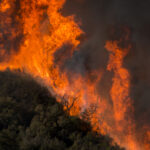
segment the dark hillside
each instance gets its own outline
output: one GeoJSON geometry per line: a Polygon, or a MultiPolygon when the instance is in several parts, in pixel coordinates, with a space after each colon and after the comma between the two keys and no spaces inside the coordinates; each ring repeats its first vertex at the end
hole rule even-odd
{"type": "Polygon", "coordinates": [[[102,136],[92,132],[89,124],[83,121],[76,117],[71,117],[66,114],[63,110],[62,105],[56,102],[55,98],[50,95],[46,88],[42,87],[31,78],[27,75],[20,75],[20,73],[12,73],[8,71],[4,72],[0,72],[0,150],[117,150],[121,149],[117,146],[110,146],[111,140],[109,137],[102,136]]]}

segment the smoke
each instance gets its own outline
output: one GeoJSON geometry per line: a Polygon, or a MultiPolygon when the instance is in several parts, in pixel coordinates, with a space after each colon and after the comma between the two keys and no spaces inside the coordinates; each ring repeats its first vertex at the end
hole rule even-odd
{"type": "Polygon", "coordinates": [[[139,0],[127,0],[123,1],[119,0],[93,0],[95,1],[87,0],[83,1],[79,0],[68,0],[62,13],[65,15],[76,14],[77,20],[82,20],[82,24],[81,27],[86,34],[86,38],[84,44],[82,44],[79,51],[75,52],[72,59],[68,63],[70,71],[74,71],[82,74],[87,73],[90,69],[90,71],[99,69],[104,71],[104,75],[98,88],[101,96],[107,97],[111,86],[111,80],[112,74],[106,71],[105,72],[108,59],[108,55],[104,47],[106,40],[115,40],[121,38],[123,32],[124,32],[123,28],[125,27],[129,28],[130,32],[130,40],[132,47],[128,55],[125,59],[124,66],[130,71],[131,77],[131,98],[133,99],[134,111],[134,115],[137,126],[137,130],[145,127],[145,125],[150,128],[150,118],[149,120],[150,112],[150,101],[149,103],[150,95],[150,68],[149,70],[150,62],[150,27],[150,9],[149,11],[150,1],[148,0],[143,1],[139,0]]]}

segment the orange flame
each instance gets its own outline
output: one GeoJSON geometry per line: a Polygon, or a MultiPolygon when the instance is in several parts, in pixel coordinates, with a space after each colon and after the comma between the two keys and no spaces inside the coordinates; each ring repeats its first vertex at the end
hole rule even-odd
{"type": "Polygon", "coordinates": [[[106,43],[106,48],[110,53],[109,63],[107,67],[107,68],[109,71],[113,70],[114,72],[113,82],[112,87],[110,93],[113,102],[113,106],[115,125],[115,133],[121,133],[121,135],[119,135],[119,141],[122,142],[128,142],[125,144],[128,149],[133,150],[138,149],[138,145],[135,141],[134,136],[134,122],[128,116],[132,114],[128,114],[131,108],[132,111],[132,106],[130,96],[129,98],[130,80],[130,76],[128,71],[123,66],[123,60],[126,55],[127,55],[128,49],[122,49],[118,47],[118,44],[120,44],[116,41],[112,42],[110,41],[106,43]],[[122,134],[123,132],[124,134],[123,136],[127,136],[126,137],[122,137],[122,134]]]}
{"type": "MultiPolygon", "coordinates": [[[[116,142],[130,150],[142,150],[136,141],[134,128],[134,123],[131,116],[132,110],[132,101],[129,96],[130,82],[130,75],[127,69],[123,68],[123,60],[129,50],[119,48],[117,41],[112,42],[108,41],[105,47],[110,53],[109,63],[106,69],[114,72],[112,87],[110,93],[113,105],[109,104],[108,100],[100,97],[96,88],[101,79],[103,72],[99,70],[94,71],[83,77],[79,74],[72,73],[68,73],[67,70],[61,70],[59,64],[63,64],[65,59],[72,56],[73,52],[78,49],[80,42],[78,38],[83,32],[75,21],[74,16],[63,17],[60,12],[66,0],[21,0],[20,5],[19,15],[15,19],[22,25],[24,38],[18,52],[14,51],[14,49],[10,50],[11,57],[5,61],[0,62],[0,70],[4,70],[9,67],[12,70],[19,69],[30,74],[35,78],[40,78],[48,87],[52,93],[56,95],[58,101],[63,101],[64,105],[67,102],[63,109],[69,109],[70,115],[78,115],[83,118],[86,111],[86,118],[90,121],[94,131],[112,136],[116,142]],[[63,56],[59,63],[56,63],[54,54],[60,50],[65,45],[72,45],[68,53],[63,56]],[[67,77],[71,74],[69,78],[67,77]]],[[[10,0],[3,0],[0,6],[0,13],[6,13],[10,9],[14,2],[10,0]]],[[[5,50],[0,50],[0,56],[5,56],[5,50]]],[[[10,24],[11,20],[9,17],[4,22],[10,24]]],[[[12,32],[14,38],[17,33],[13,32],[12,32]]],[[[2,38],[1,34],[0,38],[2,38]]]]}
{"type": "Polygon", "coordinates": [[[145,146],[145,150],[149,150],[150,148],[150,131],[149,129],[146,133],[146,135],[144,141],[145,146]]]}
{"type": "Polygon", "coordinates": [[[1,4],[0,5],[0,11],[3,12],[7,11],[10,7],[10,5],[8,1],[9,0],[2,0],[1,4]]]}

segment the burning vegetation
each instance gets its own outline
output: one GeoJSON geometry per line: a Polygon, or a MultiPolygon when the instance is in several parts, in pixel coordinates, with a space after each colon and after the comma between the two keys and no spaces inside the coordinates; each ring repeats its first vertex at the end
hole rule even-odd
{"type": "Polygon", "coordinates": [[[106,40],[104,48],[107,53],[108,51],[108,59],[105,70],[100,68],[90,69],[88,62],[83,64],[80,71],[77,71],[76,66],[69,63],[85,43],[82,39],[86,33],[79,27],[82,23],[78,21],[74,15],[70,16],[66,16],[62,15],[62,9],[66,1],[67,0],[0,0],[0,70],[3,71],[8,68],[11,70],[18,70],[29,74],[39,82],[47,86],[49,90],[56,98],[60,102],[64,105],[64,109],[68,111],[71,116],[78,116],[83,119],[87,120],[91,123],[93,130],[101,134],[110,135],[114,140],[116,142],[128,150],[149,150],[149,142],[150,138],[149,133],[149,126],[144,127],[140,130],[141,134],[137,133],[136,122],[134,119],[134,102],[130,96],[131,79],[129,70],[124,65],[124,59],[132,49],[132,45],[128,43],[130,33],[127,28],[123,29],[126,34],[120,36],[118,40],[110,39],[106,40]],[[98,87],[101,83],[106,71],[111,72],[111,88],[107,94],[108,96],[101,96],[98,87]],[[139,138],[138,135],[140,135],[145,138],[139,138]],[[86,71],[81,70],[83,66],[86,71]]]}
{"type": "Polygon", "coordinates": [[[6,71],[4,72],[0,72],[0,150],[31,150],[35,149],[40,150],[77,150],[81,149],[86,150],[97,150],[101,149],[120,150],[125,150],[116,145],[112,146],[112,139],[107,136],[100,135],[92,132],[90,124],[78,118],[79,117],[69,116],[63,109],[63,105],[55,101],[57,100],[51,96],[49,92],[46,88],[41,86],[28,75],[15,72],[6,71]]]}

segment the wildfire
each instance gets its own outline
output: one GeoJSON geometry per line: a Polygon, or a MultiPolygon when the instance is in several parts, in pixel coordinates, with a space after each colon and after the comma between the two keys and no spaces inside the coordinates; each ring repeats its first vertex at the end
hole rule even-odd
{"type": "Polygon", "coordinates": [[[7,11],[10,7],[10,5],[8,1],[7,0],[3,0],[0,5],[0,11],[3,12],[7,11]]]}
{"type": "Polygon", "coordinates": [[[122,139],[122,142],[126,141],[129,144],[126,144],[128,148],[128,149],[135,150],[135,149],[138,150],[139,149],[139,145],[135,142],[134,123],[130,115],[132,114],[128,112],[132,110],[132,106],[131,102],[132,102],[129,96],[130,82],[130,76],[128,71],[123,66],[123,60],[126,55],[127,55],[128,49],[122,49],[118,47],[119,43],[120,42],[114,41],[115,42],[108,41],[105,46],[106,48],[110,53],[109,63],[108,64],[107,68],[110,72],[112,70],[114,73],[113,82],[112,87],[110,93],[113,102],[113,106],[115,125],[115,133],[120,133],[127,132],[122,136],[118,138],[122,139]]]}
{"type": "MultiPolygon", "coordinates": [[[[60,101],[64,104],[64,108],[69,110],[70,115],[78,115],[83,119],[85,113],[91,123],[93,130],[105,134],[110,134],[119,145],[125,146],[130,150],[138,150],[139,148],[136,140],[134,122],[130,116],[132,112],[132,101],[129,96],[130,84],[130,75],[127,69],[123,68],[123,60],[130,48],[124,49],[119,48],[117,41],[107,41],[105,48],[109,51],[110,55],[107,70],[109,71],[113,71],[114,73],[110,94],[113,106],[105,99],[100,97],[97,90],[97,86],[100,81],[103,74],[102,70],[96,70],[88,74],[84,77],[78,73],[73,73],[68,71],[67,68],[61,68],[65,62],[66,59],[72,57],[74,51],[79,50],[80,41],[77,39],[84,33],[76,22],[74,16],[69,16],[65,17],[61,14],[61,10],[66,0],[24,0],[20,1],[18,13],[16,13],[15,0],[2,0],[0,7],[0,15],[1,19],[5,20],[4,23],[0,22],[3,28],[6,26],[10,27],[12,23],[13,19],[18,22],[17,26],[21,28],[19,32],[11,28],[11,38],[17,38],[22,32],[23,39],[20,41],[19,50],[15,51],[14,47],[11,47],[8,55],[5,50],[5,43],[1,42],[0,45],[0,56],[8,58],[0,62],[0,70],[4,70],[8,68],[12,70],[19,69],[30,74],[35,78],[39,78],[48,86],[50,90],[57,98],[60,101]],[[56,62],[55,54],[63,49],[67,45],[69,45],[69,51],[61,55],[56,62]],[[11,13],[15,13],[17,18],[11,19],[11,13]]],[[[3,39],[4,34],[0,34],[0,39],[3,39]]]]}

